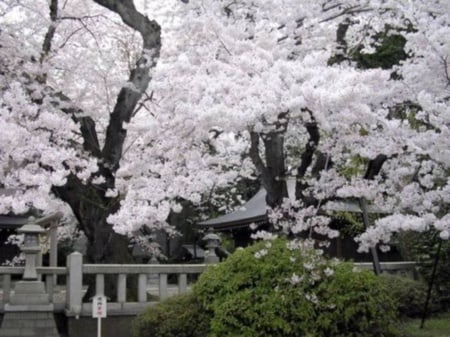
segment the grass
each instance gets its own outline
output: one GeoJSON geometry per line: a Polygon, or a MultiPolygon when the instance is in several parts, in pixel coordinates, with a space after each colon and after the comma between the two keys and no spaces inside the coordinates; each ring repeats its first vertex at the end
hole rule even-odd
{"type": "Polygon", "coordinates": [[[424,329],[419,329],[421,321],[420,319],[414,319],[403,322],[400,327],[402,332],[402,337],[450,337],[450,312],[438,316],[429,318],[425,322],[424,329]]]}

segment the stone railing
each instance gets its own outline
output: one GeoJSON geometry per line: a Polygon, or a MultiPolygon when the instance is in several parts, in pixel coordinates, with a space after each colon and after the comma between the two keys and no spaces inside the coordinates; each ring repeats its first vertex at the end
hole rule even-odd
{"type": "Polygon", "coordinates": [[[94,275],[95,281],[96,294],[104,294],[105,275],[114,275],[116,280],[116,299],[114,302],[108,301],[108,310],[109,314],[121,314],[125,312],[132,314],[140,312],[146,307],[166,298],[174,293],[179,294],[186,292],[188,289],[188,275],[197,275],[202,273],[207,265],[202,264],[182,265],[149,264],[143,265],[134,265],[106,264],[102,265],[92,264],[82,264],[82,256],[78,253],[73,253],[68,258],[68,272],[66,306],[66,311],[67,315],[90,315],[92,310],[90,303],[82,303],[81,300],[83,296],[83,275],[94,275]],[[137,298],[134,302],[127,299],[127,278],[131,275],[137,275],[137,298]],[[168,285],[168,279],[169,275],[173,276],[177,281],[176,285],[168,285]],[[149,296],[152,285],[156,291],[156,296],[149,296]],[[157,281],[152,284],[151,279],[157,281]]]}
{"type": "MultiPolygon", "coordinates": [[[[109,264],[83,264],[81,253],[73,253],[67,257],[67,267],[37,267],[37,273],[46,285],[46,290],[55,312],[65,312],[67,316],[75,317],[82,316],[90,316],[92,312],[92,304],[81,302],[86,289],[86,277],[94,277],[96,294],[100,295],[105,293],[105,277],[110,274],[115,281],[116,295],[114,301],[108,301],[107,307],[108,315],[135,315],[147,307],[174,294],[184,293],[189,290],[190,285],[187,280],[196,278],[188,276],[201,274],[206,268],[207,264],[170,264],[141,264],[131,265],[109,264]],[[131,275],[135,275],[132,280],[137,279],[136,289],[137,297],[132,300],[127,297],[127,281],[130,282],[131,275]],[[64,275],[66,283],[60,285],[55,284],[57,275],[64,275]],[[172,282],[169,284],[169,275],[172,282]]],[[[24,272],[24,267],[0,267],[0,274],[2,281],[2,299],[0,303],[0,312],[3,312],[5,305],[8,304],[13,290],[13,280],[19,280],[24,272]]],[[[406,275],[415,277],[415,262],[381,262],[383,272],[406,275]]],[[[359,268],[372,269],[372,263],[355,263],[359,268]]]]}
{"type": "MultiPolygon", "coordinates": [[[[383,273],[396,275],[403,276],[407,276],[415,279],[417,278],[416,263],[413,261],[399,261],[397,262],[381,262],[381,270],[383,273]]],[[[363,262],[361,263],[355,263],[355,266],[365,269],[373,269],[373,265],[372,262],[363,262]]]]}
{"type": "MultiPolygon", "coordinates": [[[[87,288],[85,285],[86,279],[90,274],[95,280],[96,295],[103,295],[105,291],[105,275],[112,275],[115,281],[116,295],[114,301],[108,301],[107,307],[108,315],[121,314],[135,314],[141,311],[146,307],[175,294],[180,294],[189,290],[188,280],[190,275],[199,275],[206,269],[206,264],[180,264],[176,265],[162,264],[128,265],[112,264],[83,264],[81,253],[73,253],[67,257],[67,267],[37,267],[37,273],[44,282],[49,299],[56,312],[65,312],[67,316],[88,316],[92,314],[92,304],[81,302],[87,288]],[[136,299],[127,299],[127,281],[131,275],[137,275],[136,299]],[[66,282],[62,285],[57,285],[55,281],[58,275],[64,275],[66,282]],[[176,282],[169,284],[169,275],[171,281],[176,282]]],[[[2,282],[0,312],[4,311],[5,305],[9,303],[13,289],[14,280],[19,280],[24,273],[25,267],[0,267],[0,274],[2,282]]]]}

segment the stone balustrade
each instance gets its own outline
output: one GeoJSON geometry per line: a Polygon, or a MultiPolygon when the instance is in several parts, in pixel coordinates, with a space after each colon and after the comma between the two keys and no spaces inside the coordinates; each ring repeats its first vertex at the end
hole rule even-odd
{"type": "MultiPolygon", "coordinates": [[[[91,303],[82,303],[83,294],[86,290],[85,281],[89,274],[95,278],[96,294],[104,294],[105,286],[105,277],[110,274],[115,279],[117,292],[114,301],[108,301],[108,315],[133,315],[141,312],[144,308],[154,304],[174,294],[183,293],[189,290],[188,279],[196,279],[188,275],[200,275],[205,269],[207,264],[131,264],[127,265],[113,264],[83,264],[81,253],[72,253],[67,260],[67,267],[37,267],[37,273],[45,283],[49,300],[54,306],[55,312],[64,312],[68,317],[89,316],[93,313],[91,303]],[[132,300],[127,298],[127,282],[132,274],[137,276],[137,298],[132,300]],[[55,275],[64,275],[66,282],[61,285],[55,285],[55,275]],[[172,282],[169,284],[169,275],[172,282]]],[[[0,277],[2,281],[0,311],[3,312],[5,306],[11,298],[13,279],[20,279],[25,267],[0,267],[0,277]]],[[[415,276],[415,262],[381,262],[383,272],[415,276]]],[[[354,263],[361,268],[372,269],[372,263],[354,263]]]]}

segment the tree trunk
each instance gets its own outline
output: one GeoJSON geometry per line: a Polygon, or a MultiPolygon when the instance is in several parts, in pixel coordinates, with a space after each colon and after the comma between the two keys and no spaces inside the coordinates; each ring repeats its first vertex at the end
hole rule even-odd
{"type": "MultiPolygon", "coordinates": [[[[121,89],[107,127],[105,141],[102,149],[99,144],[94,121],[88,117],[79,117],[78,111],[66,110],[61,106],[61,110],[72,115],[75,120],[80,123],[80,128],[84,150],[98,160],[99,170],[95,175],[105,178],[105,182],[98,185],[89,180],[87,182],[79,180],[74,173],[68,176],[65,186],[54,186],[52,190],[54,194],[69,205],[78,221],[80,229],[84,231],[88,241],[87,253],[85,257],[85,263],[129,263],[135,262],[128,248],[128,238],[114,232],[112,226],[107,223],[107,217],[117,211],[120,206],[118,198],[110,198],[105,195],[106,191],[115,188],[115,174],[119,168],[122,157],[123,147],[127,134],[124,124],[130,122],[137,105],[151,80],[150,69],[154,67],[159,57],[161,45],[161,31],[158,23],[139,13],[131,0],[93,0],[98,4],[119,15],[124,23],[139,33],[142,38],[142,54],[135,67],[131,72],[128,81],[131,85],[126,85],[121,89]]],[[[45,38],[41,62],[51,49],[52,39],[56,29],[51,25],[45,38]]],[[[115,281],[105,278],[105,292],[108,297],[114,298],[116,293],[115,281]]],[[[52,21],[56,21],[58,14],[58,0],[53,0],[50,4],[50,14],[52,21]]],[[[93,282],[91,279],[87,299],[94,294],[93,282]]],[[[68,100],[61,93],[61,101],[68,100]]],[[[128,285],[134,282],[128,279],[128,285]]]]}
{"type": "MultiPolygon", "coordinates": [[[[78,222],[80,228],[85,234],[87,238],[87,248],[84,263],[88,263],[93,264],[97,263],[102,264],[115,263],[119,264],[134,263],[134,259],[128,247],[129,242],[127,237],[114,232],[111,224],[107,223],[107,217],[112,213],[116,211],[119,204],[117,200],[105,197],[101,189],[96,189],[92,186],[83,184],[75,176],[71,175],[68,180],[65,186],[53,188],[53,192],[61,199],[69,204],[78,222]]],[[[106,276],[105,281],[105,295],[111,299],[115,298],[117,289],[116,280],[106,276]]],[[[84,300],[89,301],[95,294],[95,277],[86,277],[85,284],[88,284],[88,290],[84,300]]],[[[129,279],[128,284],[133,285],[133,280],[129,279]]],[[[131,285],[130,289],[135,288],[131,285]]]]}

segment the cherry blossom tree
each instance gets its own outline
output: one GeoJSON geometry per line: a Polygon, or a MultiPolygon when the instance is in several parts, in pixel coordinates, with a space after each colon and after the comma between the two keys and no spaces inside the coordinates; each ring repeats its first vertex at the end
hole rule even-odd
{"type": "MultiPolygon", "coordinates": [[[[270,207],[282,206],[287,195],[285,181],[289,175],[296,179],[295,220],[280,224],[296,234],[313,228],[320,233],[335,236],[337,232],[329,230],[327,217],[317,216],[334,198],[356,199],[364,209],[368,205],[390,214],[360,237],[361,249],[365,250],[379,242],[388,242],[392,234],[400,230],[425,230],[434,226],[446,239],[448,231],[448,136],[448,65],[446,59],[448,48],[443,32],[448,30],[448,4],[439,0],[431,6],[422,1],[330,1],[312,4],[278,0],[263,5],[248,1],[201,1],[178,7],[171,16],[186,20],[173,20],[163,26],[172,28],[165,33],[171,43],[162,49],[163,58],[155,70],[155,80],[152,84],[158,109],[165,112],[156,115],[159,123],[171,125],[162,144],[175,144],[182,134],[191,147],[197,149],[205,142],[213,146],[215,161],[209,152],[200,157],[217,167],[222,160],[240,167],[234,171],[248,176],[257,175],[268,192],[267,203],[270,207]],[[393,35],[402,42],[402,56],[394,61],[368,66],[358,62],[356,56],[366,59],[380,52],[380,45],[393,35]],[[230,142],[230,132],[236,142],[230,142]]],[[[272,217],[286,220],[286,212],[272,217]]],[[[177,162],[175,157],[167,157],[167,162],[177,162]]]]}
{"type": "Polygon", "coordinates": [[[390,214],[360,236],[362,250],[381,242],[388,242],[393,232],[405,229],[424,230],[434,226],[443,238],[448,238],[449,168],[448,40],[450,8],[446,1],[354,0],[317,2],[286,0],[256,2],[248,0],[232,1],[116,1],[110,0],[50,2],[50,7],[39,1],[27,5],[11,0],[2,2],[1,60],[2,64],[1,145],[0,184],[19,190],[16,196],[2,198],[0,212],[25,212],[30,206],[47,211],[69,206],[91,243],[88,255],[94,262],[112,261],[123,262],[127,251],[127,237],[144,226],[154,231],[173,231],[166,223],[169,212],[180,210],[179,199],[198,203],[241,177],[259,179],[268,192],[267,203],[271,208],[286,206],[281,213],[272,213],[279,226],[295,233],[313,230],[333,237],[339,234],[329,228],[323,212],[336,198],[356,199],[363,204],[381,208],[390,214]],[[369,57],[378,52],[383,36],[402,35],[406,57],[385,66],[364,67],[354,56],[369,57]],[[288,202],[286,181],[290,176],[296,180],[296,199],[288,202]]]}
{"type": "Polygon", "coordinates": [[[49,7],[44,6],[46,2],[27,5],[12,1],[4,5],[4,16],[8,30],[2,31],[2,57],[5,69],[2,73],[2,127],[6,132],[2,134],[2,184],[8,188],[17,188],[16,196],[5,198],[2,203],[2,212],[22,212],[31,207],[47,211],[61,207],[60,200],[68,205],[76,217],[89,242],[87,255],[89,262],[123,262],[130,261],[127,238],[116,233],[107,221],[107,217],[120,207],[120,196],[114,192],[116,181],[116,173],[119,168],[127,132],[125,125],[139,109],[138,104],[146,89],[151,78],[149,70],[155,66],[160,50],[160,26],[140,13],[131,1],[105,1],[87,2],[62,2],[52,0],[49,7]],[[140,51],[126,81],[126,68],[119,70],[132,57],[120,57],[119,48],[124,41],[131,44],[136,39],[132,34],[139,34],[141,48],[121,48],[126,51],[140,51]],[[117,75],[108,75],[117,68],[117,75]],[[115,103],[111,100],[110,96],[117,96],[115,103]],[[32,24],[23,26],[31,20],[32,24]],[[115,51],[108,57],[110,50],[115,51]]]}

